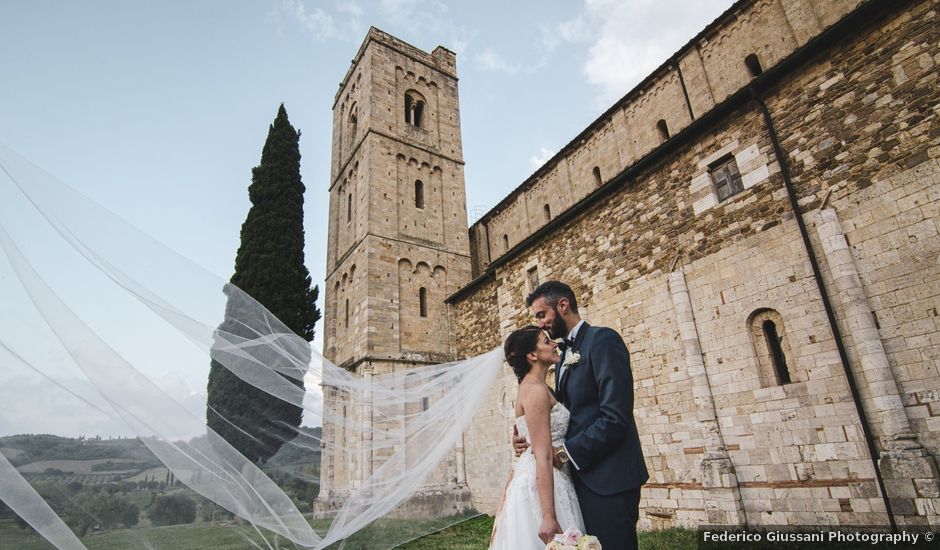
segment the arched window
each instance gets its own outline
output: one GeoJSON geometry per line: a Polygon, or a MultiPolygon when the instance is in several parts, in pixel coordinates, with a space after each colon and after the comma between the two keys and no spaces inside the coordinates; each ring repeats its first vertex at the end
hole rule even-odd
{"type": "Polygon", "coordinates": [[[600,187],[603,183],[599,167],[595,166],[592,171],[594,179],[594,182],[596,187],[600,187]]]}
{"type": "Polygon", "coordinates": [[[760,309],[751,314],[748,320],[748,326],[752,342],[757,359],[759,371],[759,377],[762,387],[770,387],[776,385],[790,384],[793,380],[791,376],[787,359],[790,349],[784,329],[783,319],[777,311],[770,309],[760,309]]]}
{"type": "Polygon", "coordinates": [[[422,96],[415,91],[409,91],[405,93],[404,102],[404,117],[405,123],[417,127],[422,127],[423,112],[426,104],[422,96]]]}
{"type": "Polygon", "coordinates": [[[358,122],[357,112],[358,110],[356,104],[353,104],[350,109],[350,114],[348,124],[348,143],[350,148],[353,146],[357,132],[358,122]]]}
{"type": "Polygon", "coordinates": [[[412,120],[411,116],[413,112],[414,100],[410,93],[406,93],[404,97],[404,120],[406,124],[412,124],[412,120]]]}
{"type": "Polygon", "coordinates": [[[550,205],[546,203],[543,207],[543,209],[544,221],[547,222],[551,220],[551,212],[550,205]]]}
{"type": "Polygon", "coordinates": [[[657,127],[659,135],[661,142],[667,141],[670,137],[670,136],[667,124],[664,119],[660,119],[657,123],[657,127]]]}
{"type": "Polygon", "coordinates": [[[744,58],[744,62],[752,78],[762,75],[763,70],[759,60],[756,54],[750,54],[744,58]]]}
{"type": "Polygon", "coordinates": [[[422,286],[419,290],[419,311],[420,317],[427,317],[427,289],[422,286]]]}
{"type": "Polygon", "coordinates": [[[420,180],[415,180],[415,204],[416,208],[423,209],[424,207],[424,183],[420,180]]]}
{"type": "Polygon", "coordinates": [[[504,251],[508,251],[509,247],[509,242],[508,235],[504,234],[502,238],[504,251]]]}
{"type": "Polygon", "coordinates": [[[351,222],[352,206],[352,197],[350,192],[347,196],[347,222],[351,222]]]}
{"type": "Polygon", "coordinates": [[[346,299],[345,304],[345,328],[349,328],[349,301],[350,300],[346,299]]]}
{"type": "Polygon", "coordinates": [[[787,365],[786,358],[781,345],[781,339],[777,331],[776,325],[773,320],[767,319],[762,324],[762,328],[776,376],[779,385],[792,383],[787,365]]]}

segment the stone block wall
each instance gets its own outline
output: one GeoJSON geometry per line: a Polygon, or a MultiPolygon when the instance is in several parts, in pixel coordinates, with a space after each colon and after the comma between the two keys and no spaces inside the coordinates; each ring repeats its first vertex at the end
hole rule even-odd
{"type": "Polygon", "coordinates": [[[673,136],[718,104],[747,85],[753,76],[743,60],[750,54],[756,55],[763,69],[768,69],[857,7],[861,2],[850,0],[843,2],[814,2],[810,0],[747,0],[738,2],[581,133],[475,225],[485,225],[490,238],[488,248],[478,249],[473,263],[480,266],[475,275],[505,252],[501,235],[507,235],[511,248],[544,225],[542,214],[544,205],[549,203],[553,218],[595,190],[592,168],[598,166],[603,183],[661,146],[663,139],[658,126],[660,120],[665,122],[669,135],[673,136]],[[529,223],[518,223],[516,216],[506,216],[505,211],[519,207],[527,212],[529,223]]]}
{"type": "MultiPolygon", "coordinates": [[[[325,306],[325,357],[367,380],[380,376],[394,379],[418,366],[452,360],[450,310],[444,299],[470,281],[470,267],[455,55],[440,46],[431,55],[374,28],[369,31],[337,93],[334,108],[334,133],[325,306]],[[416,100],[422,103],[421,116],[407,107],[416,100]]],[[[417,415],[433,404],[433,396],[389,410],[374,410],[370,395],[345,396],[324,380],[324,455],[323,482],[315,507],[317,515],[330,515],[350,492],[364,488],[373,472],[387,463],[394,451],[401,449],[403,461],[388,468],[408,468],[415,459],[407,441],[382,441],[410,415],[417,415]]],[[[463,469],[463,448],[458,445],[432,473],[409,505],[395,513],[407,517],[432,511],[435,516],[460,512],[470,502],[463,469]]]]}
{"type": "MultiPolygon", "coordinates": [[[[505,213],[529,203],[529,232],[539,231],[538,204],[551,194],[548,174],[571,176],[573,150],[565,150],[473,229],[482,280],[451,298],[456,330],[477,334],[476,340],[454,339],[455,351],[468,357],[492,349],[513,329],[531,321],[524,305],[529,269],[536,266],[540,280],[561,279],[573,285],[589,323],[610,326],[622,334],[630,350],[635,383],[635,413],[651,479],[643,493],[641,527],[648,528],[695,524],[733,516],[754,524],[881,524],[887,521],[871,458],[818,286],[827,288],[876,444],[892,507],[902,523],[936,523],[938,428],[940,369],[940,274],[937,211],[940,200],[940,132],[936,69],[940,56],[936,1],[900,4],[822,51],[764,94],[785,158],[776,158],[771,134],[755,102],[744,102],[688,142],[649,163],[611,191],[593,195],[588,209],[487,269],[505,250],[494,246],[493,229],[508,234],[512,227],[505,213]],[[721,159],[733,159],[740,173],[742,191],[719,202],[711,171],[721,159]],[[788,199],[782,164],[787,163],[822,279],[817,280],[788,199]],[[765,335],[764,322],[774,322],[790,382],[784,384],[765,335]],[[724,456],[731,464],[717,475],[709,463],[724,456]],[[488,241],[489,259],[479,251],[488,241]]],[[[703,35],[711,49],[699,43],[679,57],[695,116],[748,82],[722,70],[742,69],[739,48],[759,48],[764,69],[844,16],[856,3],[781,2],[740,2],[703,35]],[[696,83],[715,76],[727,83],[704,94],[696,83]]],[[[502,456],[485,443],[508,438],[504,411],[511,408],[515,382],[509,376],[496,385],[466,437],[468,480],[477,507],[492,514],[510,465],[502,459],[489,471],[469,466],[502,456]]],[[[649,150],[631,150],[634,136],[621,107],[609,111],[612,143],[590,145],[608,164],[626,169],[649,150]]],[[[531,234],[510,235],[510,248],[531,234]]],[[[577,166],[600,165],[587,154],[577,166]]]]}

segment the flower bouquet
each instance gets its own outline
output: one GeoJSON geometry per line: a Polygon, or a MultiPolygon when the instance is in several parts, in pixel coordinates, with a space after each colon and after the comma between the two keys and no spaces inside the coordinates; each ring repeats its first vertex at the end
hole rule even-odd
{"type": "Polygon", "coordinates": [[[564,533],[555,535],[552,541],[547,544],[545,550],[601,550],[602,546],[595,536],[582,534],[578,529],[572,527],[566,530],[564,533]]]}

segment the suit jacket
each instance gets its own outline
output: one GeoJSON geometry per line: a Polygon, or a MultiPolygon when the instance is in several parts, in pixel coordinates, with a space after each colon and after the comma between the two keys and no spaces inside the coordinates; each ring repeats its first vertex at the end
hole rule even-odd
{"type": "MultiPolygon", "coordinates": [[[[620,335],[610,328],[594,327],[584,323],[579,330],[574,343],[564,357],[576,351],[581,355],[579,364],[566,366],[557,385],[557,398],[570,410],[570,420],[565,443],[568,453],[579,469],[575,472],[591,490],[600,495],[611,495],[641,486],[649,477],[645,464],[633,412],[633,381],[628,351],[620,335]]],[[[556,373],[562,368],[560,362],[556,367],[556,373]]]]}

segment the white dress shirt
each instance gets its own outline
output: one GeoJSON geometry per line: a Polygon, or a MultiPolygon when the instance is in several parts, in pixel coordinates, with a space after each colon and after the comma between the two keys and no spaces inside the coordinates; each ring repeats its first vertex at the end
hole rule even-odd
{"type": "MultiPolygon", "coordinates": [[[[584,320],[580,320],[570,332],[567,338],[569,341],[574,342],[579,330],[584,323],[584,320]]],[[[569,460],[576,470],[580,470],[570,453],[568,451],[567,447],[563,444],[566,454],[568,454],[569,460]]],[[[557,379],[559,383],[567,368],[562,366],[559,369],[559,375],[557,379]]],[[[570,347],[565,351],[565,355],[571,349],[570,347]]],[[[564,354],[562,357],[562,364],[564,363],[564,354]]]]}

